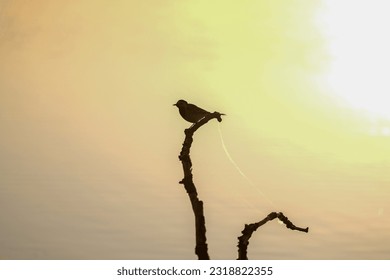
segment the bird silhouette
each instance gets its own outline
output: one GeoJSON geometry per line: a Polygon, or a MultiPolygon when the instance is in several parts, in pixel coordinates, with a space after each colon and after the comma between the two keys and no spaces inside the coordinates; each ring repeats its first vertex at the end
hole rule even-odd
{"type": "MultiPolygon", "coordinates": [[[[180,115],[187,121],[194,124],[201,120],[203,118],[211,113],[199,107],[184,100],[180,100],[175,104],[173,104],[173,106],[177,106],[179,110],[180,115]]],[[[226,115],[218,112],[219,116],[217,118],[220,123],[222,120],[220,115],[226,115]]]]}

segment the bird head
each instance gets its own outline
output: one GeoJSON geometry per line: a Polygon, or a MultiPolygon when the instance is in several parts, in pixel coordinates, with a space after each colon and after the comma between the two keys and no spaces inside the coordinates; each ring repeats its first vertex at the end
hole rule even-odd
{"type": "Polygon", "coordinates": [[[178,108],[186,106],[188,103],[184,100],[179,100],[174,104],[173,105],[173,106],[177,106],[178,108]]]}

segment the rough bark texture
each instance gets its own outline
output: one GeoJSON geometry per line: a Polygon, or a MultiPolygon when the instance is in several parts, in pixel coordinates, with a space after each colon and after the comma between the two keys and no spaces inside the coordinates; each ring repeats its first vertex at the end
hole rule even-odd
{"type": "Polygon", "coordinates": [[[221,113],[215,112],[208,115],[204,118],[187,129],[185,129],[185,138],[181,152],[179,158],[182,163],[184,175],[184,177],[179,183],[184,185],[184,187],[189,197],[191,203],[195,218],[195,223],[196,243],[195,252],[199,260],[209,260],[208,248],[207,244],[205,220],[203,208],[203,202],[199,200],[197,191],[195,185],[193,181],[192,168],[192,163],[190,157],[190,150],[193,140],[193,135],[198,128],[205,124],[210,120],[214,118],[218,119],[218,121],[221,121],[221,113]]]}
{"type": "Polygon", "coordinates": [[[287,228],[304,232],[308,232],[309,228],[301,228],[294,225],[283,213],[279,212],[271,212],[267,217],[260,221],[256,223],[248,224],[245,225],[244,230],[240,233],[242,233],[242,236],[238,237],[239,242],[238,243],[238,260],[246,260],[248,259],[247,254],[247,248],[249,244],[249,240],[251,237],[254,231],[256,231],[259,227],[263,225],[269,221],[271,221],[277,218],[285,224],[287,228]]]}

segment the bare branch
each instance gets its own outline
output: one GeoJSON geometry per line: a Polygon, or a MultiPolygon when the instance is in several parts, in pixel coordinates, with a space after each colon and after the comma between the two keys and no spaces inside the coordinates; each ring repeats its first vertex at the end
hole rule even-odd
{"type": "Polygon", "coordinates": [[[247,248],[249,244],[249,240],[251,237],[254,231],[255,231],[261,226],[265,224],[269,221],[271,221],[277,218],[285,224],[287,228],[304,232],[308,232],[309,228],[301,228],[296,226],[281,212],[271,212],[267,217],[260,221],[256,223],[248,224],[245,225],[244,230],[240,233],[242,233],[242,236],[238,237],[239,242],[238,243],[238,260],[246,260],[248,259],[247,254],[247,248]]]}
{"type": "MultiPolygon", "coordinates": [[[[189,128],[185,130],[185,137],[182,149],[179,156],[180,161],[182,162],[184,177],[179,183],[184,185],[184,187],[189,197],[195,217],[195,223],[196,243],[195,252],[199,260],[209,260],[208,248],[206,236],[206,230],[203,206],[203,202],[199,200],[197,191],[193,181],[192,164],[190,157],[190,151],[193,140],[193,135],[195,131],[212,119],[215,118],[221,122],[222,120],[221,116],[225,114],[215,112],[207,115],[189,128]]],[[[268,222],[277,218],[285,224],[288,229],[302,231],[307,233],[310,228],[301,228],[296,226],[285,216],[280,212],[271,212],[268,216],[259,222],[247,225],[247,224],[242,232],[242,236],[238,237],[239,242],[238,245],[238,260],[244,260],[248,259],[247,254],[247,248],[249,244],[249,240],[254,232],[261,226],[268,222]]]]}
{"type": "Polygon", "coordinates": [[[190,150],[193,140],[193,135],[195,131],[212,119],[215,118],[221,121],[221,114],[217,112],[213,112],[206,116],[198,122],[194,124],[189,128],[185,130],[185,138],[182,149],[180,153],[179,158],[182,163],[184,175],[184,177],[179,183],[184,185],[184,187],[190,199],[195,218],[196,245],[195,250],[196,254],[200,260],[206,260],[210,259],[208,253],[208,249],[206,235],[205,219],[204,215],[203,206],[203,202],[199,200],[196,188],[193,182],[192,167],[192,163],[190,157],[190,150]]]}

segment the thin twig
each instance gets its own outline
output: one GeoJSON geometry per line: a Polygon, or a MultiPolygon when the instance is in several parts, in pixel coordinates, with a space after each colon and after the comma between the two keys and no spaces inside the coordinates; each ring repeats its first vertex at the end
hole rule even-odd
{"type": "Polygon", "coordinates": [[[277,218],[285,224],[287,228],[308,233],[309,229],[307,226],[307,228],[303,228],[295,226],[283,213],[279,212],[271,212],[267,217],[260,221],[256,223],[249,224],[245,224],[244,230],[241,232],[243,236],[238,237],[239,242],[238,243],[238,260],[246,260],[248,259],[247,254],[247,248],[249,244],[249,240],[251,237],[254,231],[255,231],[261,226],[265,224],[269,221],[271,221],[277,218]]]}

